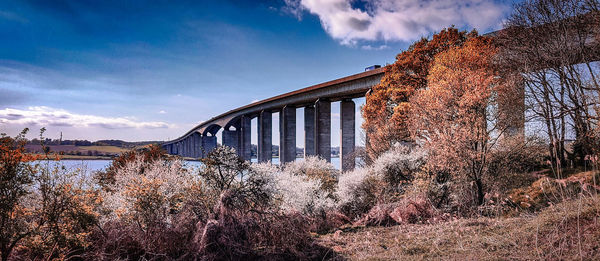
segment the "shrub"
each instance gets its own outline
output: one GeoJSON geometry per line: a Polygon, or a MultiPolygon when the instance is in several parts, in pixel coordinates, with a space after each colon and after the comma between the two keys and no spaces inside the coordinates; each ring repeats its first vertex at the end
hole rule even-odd
{"type": "Polygon", "coordinates": [[[26,129],[14,139],[3,135],[0,139],[0,248],[1,260],[16,259],[65,259],[79,252],[88,245],[88,237],[90,229],[97,224],[97,206],[100,199],[93,187],[79,179],[81,170],[69,170],[57,163],[51,168],[49,162],[41,163],[33,163],[38,158],[24,153],[26,129]]]}
{"type": "Polygon", "coordinates": [[[328,192],[323,190],[321,181],[316,179],[310,179],[304,176],[295,175],[288,172],[280,172],[275,178],[278,196],[281,201],[281,206],[282,210],[289,213],[296,211],[309,215],[334,207],[334,200],[330,197],[328,192]]]}
{"type": "Polygon", "coordinates": [[[516,208],[516,210],[535,211],[539,210],[550,205],[555,204],[568,199],[577,197],[581,193],[597,193],[600,189],[594,182],[600,179],[600,173],[593,171],[589,171],[576,174],[564,179],[555,179],[547,177],[543,177],[534,182],[532,185],[524,188],[515,189],[511,191],[507,200],[508,206],[516,208]]]}
{"type": "Polygon", "coordinates": [[[426,153],[421,149],[415,146],[398,144],[390,150],[384,153],[374,161],[373,165],[363,168],[358,168],[351,172],[344,173],[340,175],[337,187],[336,196],[338,200],[338,208],[349,217],[356,218],[366,213],[378,203],[387,203],[399,200],[401,195],[405,193],[407,188],[411,185],[417,175],[422,172],[422,168],[426,159],[426,153]]]}
{"type": "Polygon", "coordinates": [[[321,189],[329,193],[333,193],[336,185],[339,172],[332,164],[323,159],[316,156],[308,156],[302,161],[296,161],[288,163],[284,166],[284,172],[287,172],[289,175],[304,176],[310,179],[317,179],[320,181],[321,189]]]}
{"type": "Polygon", "coordinates": [[[216,218],[208,221],[204,226],[199,228],[196,234],[195,242],[200,255],[206,260],[257,260],[261,259],[274,260],[311,260],[327,258],[330,251],[316,245],[308,231],[309,222],[304,216],[297,214],[282,215],[276,212],[265,212],[241,211],[231,204],[238,197],[234,191],[225,191],[221,196],[217,206],[219,210],[216,218]]]}
{"type": "Polygon", "coordinates": [[[379,177],[387,184],[389,189],[393,192],[402,192],[402,185],[408,184],[413,180],[416,173],[420,172],[426,161],[426,155],[425,151],[415,146],[397,144],[390,150],[384,153],[378,158],[374,162],[372,169],[373,174],[379,177]]]}
{"type": "Polygon", "coordinates": [[[198,173],[203,180],[206,192],[214,199],[215,204],[219,197],[224,192],[230,190],[235,192],[237,208],[246,209],[248,204],[258,209],[263,208],[270,208],[273,200],[274,186],[273,173],[270,173],[266,170],[260,170],[259,167],[251,167],[250,163],[240,158],[237,154],[234,149],[224,146],[220,146],[208,154],[206,158],[202,159],[203,165],[198,173]]]}
{"type": "MultiPolygon", "coordinates": [[[[160,146],[156,145],[150,145],[149,147],[141,150],[132,150],[128,151],[117,157],[113,159],[110,166],[104,171],[97,172],[96,177],[98,184],[104,187],[108,186],[115,183],[115,178],[116,172],[120,169],[124,167],[130,162],[137,160],[141,157],[143,162],[149,164],[157,160],[163,160],[167,158],[165,152],[160,146]]],[[[144,167],[142,164],[140,172],[144,172],[144,167]]]]}
{"type": "Polygon", "coordinates": [[[110,185],[103,193],[105,200],[105,208],[109,211],[106,221],[117,220],[139,224],[143,230],[158,224],[172,224],[172,214],[181,210],[183,199],[187,188],[191,186],[194,179],[183,167],[182,162],[177,159],[172,161],[162,160],[146,161],[143,156],[139,155],[116,170],[114,174],[114,184],[110,185]]]}
{"type": "Polygon", "coordinates": [[[368,212],[377,202],[381,195],[382,189],[385,185],[381,179],[379,179],[371,173],[369,168],[358,168],[353,171],[344,173],[340,176],[337,188],[336,195],[338,199],[338,207],[344,214],[353,219],[358,217],[363,214],[368,212]]]}

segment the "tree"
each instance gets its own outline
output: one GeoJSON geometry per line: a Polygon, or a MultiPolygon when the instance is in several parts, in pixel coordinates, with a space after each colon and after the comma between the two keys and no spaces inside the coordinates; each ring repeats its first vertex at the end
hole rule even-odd
{"type": "Polygon", "coordinates": [[[409,114],[412,106],[409,101],[413,94],[418,90],[426,87],[429,71],[435,55],[454,46],[460,46],[472,33],[461,32],[454,28],[448,28],[434,35],[431,40],[424,38],[410,46],[408,50],[397,55],[395,63],[385,67],[385,74],[380,83],[372,88],[371,92],[366,97],[366,104],[361,108],[364,120],[363,128],[367,137],[366,148],[368,156],[373,159],[385,152],[396,142],[410,140],[408,129],[409,114]]]}
{"type": "Polygon", "coordinates": [[[0,139],[0,256],[2,261],[7,260],[11,257],[11,253],[17,248],[31,259],[65,258],[71,250],[84,247],[86,243],[85,238],[91,226],[96,225],[97,215],[95,209],[98,198],[96,192],[83,184],[76,184],[73,180],[78,178],[80,173],[73,172],[67,173],[60,167],[51,168],[34,162],[40,158],[25,153],[25,147],[26,141],[24,137],[28,130],[26,129],[14,138],[3,135],[0,139]]]}
{"type": "Polygon", "coordinates": [[[25,138],[24,137],[29,129],[25,129],[19,135],[14,138],[3,136],[0,139],[0,243],[1,260],[8,260],[12,251],[19,242],[31,234],[28,222],[32,217],[31,211],[23,207],[21,202],[28,193],[28,188],[34,181],[34,169],[27,163],[37,159],[24,153],[25,138]]]}
{"type": "Polygon", "coordinates": [[[593,111],[593,107],[598,105],[600,92],[598,65],[591,62],[600,58],[600,2],[596,0],[527,0],[517,5],[506,23],[506,28],[497,36],[502,47],[503,66],[523,76],[529,119],[544,127],[547,136],[551,158],[553,165],[560,169],[571,159],[577,164],[583,164],[584,156],[592,153],[598,138],[592,135],[592,130],[598,127],[598,116],[593,111]],[[572,151],[567,150],[566,140],[574,136],[576,141],[572,151]]]}
{"type": "Polygon", "coordinates": [[[494,66],[494,59],[498,51],[489,37],[470,37],[462,46],[453,46],[435,56],[427,80],[427,88],[418,90],[410,100],[411,105],[410,130],[413,138],[423,143],[429,154],[427,165],[430,171],[442,173],[451,173],[454,179],[474,184],[474,200],[477,205],[482,204],[484,199],[484,177],[487,173],[490,153],[500,137],[509,127],[505,124],[500,124],[500,119],[505,110],[498,110],[498,103],[499,97],[506,95],[499,90],[508,89],[494,66]]]}

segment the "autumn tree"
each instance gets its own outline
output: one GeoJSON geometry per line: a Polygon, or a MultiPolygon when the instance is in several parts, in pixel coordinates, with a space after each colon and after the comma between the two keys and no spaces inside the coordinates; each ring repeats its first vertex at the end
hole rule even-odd
{"type": "Polygon", "coordinates": [[[464,184],[473,184],[474,204],[481,205],[484,199],[484,177],[487,173],[490,153],[498,140],[507,129],[507,125],[498,123],[504,110],[498,110],[498,97],[505,94],[498,91],[505,89],[504,82],[495,68],[494,59],[498,51],[489,37],[470,37],[462,46],[453,46],[435,56],[427,78],[427,88],[416,90],[414,95],[410,100],[411,105],[410,130],[413,138],[423,143],[429,154],[428,169],[433,172],[450,173],[453,179],[464,184]]]}
{"type": "Polygon", "coordinates": [[[24,137],[28,130],[26,129],[14,138],[3,136],[0,139],[0,244],[0,248],[1,260],[7,260],[15,247],[25,238],[31,234],[31,230],[28,222],[32,219],[31,212],[22,205],[22,200],[27,196],[29,187],[33,184],[34,172],[33,167],[27,163],[37,159],[24,153],[24,146],[26,142],[24,137]]]}
{"type": "Polygon", "coordinates": [[[366,97],[366,103],[362,108],[362,114],[364,119],[363,128],[367,137],[366,148],[368,156],[373,160],[391,147],[396,142],[410,140],[410,135],[408,129],[408,122],[411,109],[410,99],[416,91],[427,86],[429,72],[435,55],[452,47],[462,45],[467,38],[474,34],[460,31],[454,28],[448,28],[434,35],[431,40],[424,38],[410,46],[409,49],[397,55],[395,63],[385,67],[385,74],[379,84],[373,87],[371,92],[366,97]]]}
{"type": "Polygon", "coordinates": [[[86,237],[91,229],[96,223],[97,214],[95,208],[98,198],[94,190],[85,184],[74,182],[80,175],[76,172],[67,172],[58,166],[52,167],[35,161],[40,158],[25,153],[25,135],[28,130],[26,129],[14,138],[3,135],[0,139],[0,256],[2,261],[10,259],[13,252],[19,248],[19,258],[32,260],[57,258],[64,259],[75,250],[84,248],[87,243],[86,237]]]}

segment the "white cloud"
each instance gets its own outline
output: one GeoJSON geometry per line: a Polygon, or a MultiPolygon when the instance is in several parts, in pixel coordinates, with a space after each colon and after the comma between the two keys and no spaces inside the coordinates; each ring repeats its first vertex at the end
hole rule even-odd
{"type": "Polygon", "coordinates": [[[359,40],[375,41],[379,40],[388,41],[412,41],[449,26],[454,25],[458,27],[471,27],[481,30],[485,30],[500,27],[504,11],[507,7],[492,0],[464,0],[460,1],[450,0],[363,0],[364,8],[357,8],[352,5],[357,0],[285,0],[286,8],[296,10],[287,12],[297,15],[300,11],[304,10],[318,16],[325,31],[332,37],[345,45],[356,45],[359,40]]]}
{"type": "Polygon", "coordinates": [[[31,125],[46,126],[84,127],[97,127],[107,129],[145,128],[147,129],[170,128],[172,126],[164,122],[150,122],[138,121],[134,118],[128,117],[106,117],[91,115],[75,114],[62,109],[53,108],[42,106],[30,107],[26,110],[22,110],[9,108],[0,111],[0,123],[5,124],[31,125]]]}
{"type": "Polygon", "coordinates": [[[166,111],[162,110],[161,110],[157,113],[162,114],[166,114],[166,111]]]}
{"type": "Polygon", "coordinates": [[[388,48],[390,47],[386,45],[374,46],[368,45],[364,45],[360,47],[364,50],[383,50],[388,48]]]}

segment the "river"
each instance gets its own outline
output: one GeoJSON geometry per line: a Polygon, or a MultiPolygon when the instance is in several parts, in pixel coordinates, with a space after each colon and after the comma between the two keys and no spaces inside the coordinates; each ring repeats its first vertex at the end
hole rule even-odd
{"type": "MultiPolygon", "coordinates": [[[[64,166],[69,169],[76,168],[80,168],[85,169],[92,172],[105,169],[107,167],[111,164],[112,160],[61,160],[60,163],[64,166]]],[[[190,167],[199,167],[203,164],[198,161],[187,161],[186,159],[185,164],[190,167]]],[[[338,169],[340,169],[340,158],[331,158],[332,164],[338,169]]],[[[275,164],[279,164],[279,158],[273,158],[272,163],[275,164]]],[[[296,161],[302,161],[304,158],[297,158],[296,161]]],[[[254,158],[250,161],[255,162],[258,160],[254,158]]],[[[51,165],[59,162],[51,161],[51,165]]]]}

